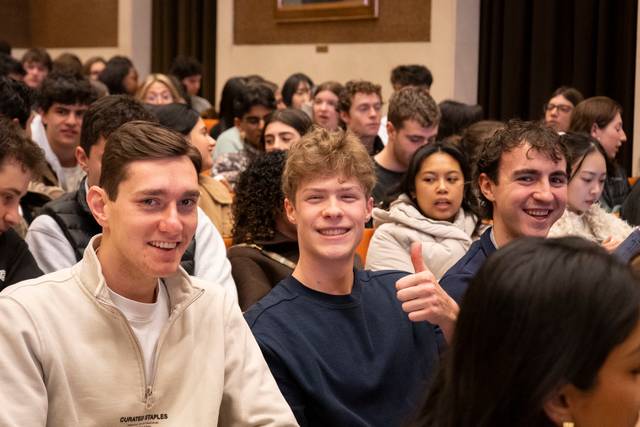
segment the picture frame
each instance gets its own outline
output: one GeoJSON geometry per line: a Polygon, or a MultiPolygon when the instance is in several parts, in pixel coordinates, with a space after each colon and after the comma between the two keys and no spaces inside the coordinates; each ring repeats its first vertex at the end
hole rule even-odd
{"type": "Polygon", "coordinates": [[[283,23],[316,22],[327,21],[377,19],[378,15],[378,0],[306,0],[274,0],[274,12],[276,23],[283,23]]]}

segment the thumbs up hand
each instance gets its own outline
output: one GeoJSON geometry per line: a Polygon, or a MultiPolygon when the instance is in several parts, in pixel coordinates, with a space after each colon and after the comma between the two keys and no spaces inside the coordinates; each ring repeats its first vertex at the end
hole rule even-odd
{"type": "Polygon", "coordinates": [[[396,282],[397,297],[402,303],[402,309],[407,313],[410,320],[415,322],[420,321],[427,321],[441,328],[447,341],[451,340],[459,309],[455,301],[443,290],[430,270],[425,266],[422,254],[422,246],[420,242],[412,242],[410,253],[415,273],[404,277],[396,282]]]}

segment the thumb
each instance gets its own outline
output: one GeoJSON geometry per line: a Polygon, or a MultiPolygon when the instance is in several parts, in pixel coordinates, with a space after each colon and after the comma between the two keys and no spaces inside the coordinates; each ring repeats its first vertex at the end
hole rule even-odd
{"type": "Polygon", "coordinates": [[[422,254],[422,246],[421,242],[412,242],[410,249],[410,254],[413,266],[416,273],[418,273],[427,270],[427,268],[424,263],[424,260],[422,254]]]}

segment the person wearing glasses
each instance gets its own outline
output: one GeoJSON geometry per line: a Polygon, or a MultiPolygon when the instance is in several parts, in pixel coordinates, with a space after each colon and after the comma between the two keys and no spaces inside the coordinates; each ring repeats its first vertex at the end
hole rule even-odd
{"type": "Polygon", "coordinates": [[[572,112],[576,105],[584,99],[582,94],[575,88],[565,86],[561,86],[553,92],[548,102],[544,104],[543,108],[544,118],[544,123],[558,132],[566,132],[569,128],[572,112]]]}
{"type": "Polygon", "coordinates": [[[339,105],[340,114],[342,121],[346,124],[346,129],[354,133],[360,140],[367,150],[368,154],[372,156],[378,153],[384,148],[384,144],[378,135],[378,130],[380,126],[383,105],[381,91],[381,86],[368,81],[360,80],[350,80],[345,85],[345,90],[340,94],[339,105]]]}

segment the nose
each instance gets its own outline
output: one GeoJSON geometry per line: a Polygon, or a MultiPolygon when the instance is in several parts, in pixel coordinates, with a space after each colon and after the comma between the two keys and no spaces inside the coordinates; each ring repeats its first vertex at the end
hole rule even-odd
{"type": "Polygon", "coordinates": [[[533,194],[533,198],[538,201],[548,203],[554,201],[554,196],[551,190],[549,183],[540,183],[536,190],[533,194]]]}
{"type": "Polygon", "coordinates": [[[74,112],[72,112],[68,114],[67,119],[67,123],[76,124],[80,122],[81,118],[81,116],[74,112]]]}
{"type": "Polygon", "coordinates": [[[445,178],[442,178],[438,180],[438,182],[436,190],[439,193],[444,193],[448,192],[448,189],[446,183],[445,178]]]}
{"type": "MultiPolygon", "coordinates": [[[[5,226],[11,227],[16,226],[20,221],[20,217],[18,205],[17,203],[16,205],[9,208],[5,213],[3,218],[3,222],[7,225],[5,226]]],[[[1,231],[5,231],[7,230],[3,230],[1,231]]]]}
{"type": "Polygon", "coordinates": [[[274,149],[277,150],[285,150],[288,148],[287,144],[285,144],[283,140],[279,138],[276,138],[274,142],[274,149]]]}
{"type": "Polygon", "coordinates": [[[338,200],[334,197],[329,197],[323,210],[323,216],[335,218],[336,217],[341,217],[343,212],[339,205],[338,200]]]}
{"type": "Polygon", "coordinates": [[[163,213],[163,217],[161,219],[158,227],[161,232],[172,235],[179,234],[182,230],[182,222],[178,210],[177,205],[171,202],[163,213]]]}
{"type": "Polygon", "coordinates": [[[621,134],[620,138],[621,142],[626,142],[627,140],[626,134],[623,129],[620,129],[620,134],[621,134]]]}
{"type": "Polygon", "coordinates": [[[210,134],[207,134],[207,139],[209,144],[210,150],[213,150],[217,142],[210,134]]]}

